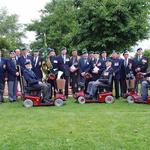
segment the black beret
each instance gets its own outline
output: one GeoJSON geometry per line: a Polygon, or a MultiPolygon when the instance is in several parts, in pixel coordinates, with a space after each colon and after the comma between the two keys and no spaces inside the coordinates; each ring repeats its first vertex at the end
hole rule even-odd
{"type": "Polygon", "coordinates": [[[31,64],[31,61],[30,60],[26,60],[24,64],[27,65],[27,64],[31,64]]]}
{"type": "Polygon", "coordinates": [[[100,55],[101,54],[106,53],[106,51],[101,51],[100,55]]]}
{"type": "Polygon", "coordinates": [[[89,54],[94,54],[94,51],[89,51],[89,54]]]}
{"type": "Polygon", "coordinates": [[[21,48],[21,51],[28,50],[26,49],[28,48],[25,47],[21,48]]]}
{"type": "Polygon", "coordinates": [[[48,48],[49,53],[52,52],[54,52],[54,49],[52,48],[48,48]]]}
{"type": "Polygon", "coordinates": [[[61,51],[66,50],[66,47],[62,47],[61,50],[61,51]]]}
{"type": "Polygon", "coordinates": [[[8,53],[11,54],[15,54],[15,52],[16,51],[12,50],[8,53]]]}
{"type": "Polygon", "coordinates": [[[87,49],[83,49],[82,52],[82,54],[88,54],[88,53],[87,49]]]}
{"type": "Polygon", "coordinates": [[[123,53],[123,55],[128,54],[129,54],[129,51],[127,50],[126,49],[123,53]]]}
{"type": "Polygon", "coordinates": [[[142,48],[138,48],[137,51],[141,51],[140,50],[142,51],[142,48]]]}

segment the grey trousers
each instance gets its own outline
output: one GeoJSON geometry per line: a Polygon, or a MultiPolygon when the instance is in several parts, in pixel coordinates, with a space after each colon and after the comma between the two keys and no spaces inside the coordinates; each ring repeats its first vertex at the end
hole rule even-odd
{"type": "Polygon", "coordinates": [[[149,83],[146,81],[142,81],[141,86],[141,90],[142,100],[146,101],[148,96],[148,87],[149,83]]]}
{"type": "Polygon", "coordinates": [[[101,81],[100,83],[97,79],[97,81],[93,81],[89,82],[87,89],[87,93],[92,97],[95,96],[97,89],[97,87],[100,85],[101,81]]]}
{"type": "Polygon", "coordinates": [[[14,81],[8,81],[8,93],[9,101],[15,101],[16,100],[17,86],[17,79],[14,81]]]}
{"type": "Polygon", "coordinates": [[[51,94],[51,84],[47,83],[40,83],[41,89],[43,94],[43,98],[44,100],[48,100],[50,98],[51,94]]]}

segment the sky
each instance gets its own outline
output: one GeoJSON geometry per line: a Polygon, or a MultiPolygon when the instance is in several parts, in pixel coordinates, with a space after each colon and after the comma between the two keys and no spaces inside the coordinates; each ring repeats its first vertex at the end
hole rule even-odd
{"type": "MultiPolygon", "coordinates": [[[[23,23],[24,24],[29,23],[33,20],[41,18],[40,17],[40,10],[43,9],[47,2],[50,2],[50,0],[0,0],[0,8],[5,7],[6,7],[9,13],[12,14],[14,13],[18,15],[19,17],[19,23],[23,23]]],[[[150,39],[148,40],[146,40],[138,42],[138,45],[134,47],[135,49],[139,47],[142,47],[144,49],[150,49],[150,39]]],[[[26,37],[27,35],[27,39],[23,39],[24,42],[28,44],[35,40],[35,33],[33,32],[27,32],[26,37]]]]}

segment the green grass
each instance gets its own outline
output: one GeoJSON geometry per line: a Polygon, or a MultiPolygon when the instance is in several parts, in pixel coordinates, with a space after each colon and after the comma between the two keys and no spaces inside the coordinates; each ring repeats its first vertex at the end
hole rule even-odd
{"type": "Polygon", "coordinates": [[[134,104],[129,104],[122,100],[118,100],[113,104],[89,104],[81,105],[76,103],[72,100],[68,100],[63,107],[35,107],[28,109],[24,108],[21,102],[17,103],[5,103],[0,105],[0,150],[146,150],[150,149],[149,147],[150,137],[150,105],[134,104]]]}

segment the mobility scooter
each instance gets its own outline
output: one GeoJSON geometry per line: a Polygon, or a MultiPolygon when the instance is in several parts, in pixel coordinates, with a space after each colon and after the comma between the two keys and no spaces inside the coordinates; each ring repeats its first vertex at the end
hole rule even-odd
{"type": "Polygon", "coordinates": [[[89,99],[87,98],[84,92],[84,83],[79,83],[78,88],[78,93],[77,91],[75,95],[74,96],[74,97],[78,103],[82,104],[89,103],[106,103],[110,104],[114,102],[114,98],[112,94],[109,89],[110,87],[109,85],[104,87],[104,85],[101,89],[101,87],[98,88],[97,97],[95,100],[89,99]]]}
{"type": "Polygon", "coordinates": [[[149,104],[150,104],[150,96],[148,96],[147,101],[143,101],[140,95],[135,91],[130,91],[132,92],[128,92],[127,95],[127,102],[131,104],[136,103],[149,104]]]}
{"type": "Polygon", "coordinates": [[[63,93],[60,93],[58,92],[53,100],[47,102],[43,102],[43,98],[41,89],[37,90],[33,89],[35,88],[29,87],[28,87],[26,82],[23,76],[21,77],[22,87],[22,93],[23,105],[27,108],[34,106],[62,106],[64,104],[65,96],[64,97],[63,93]]]}

